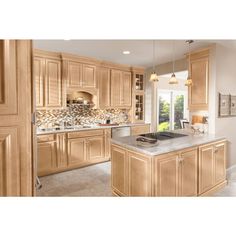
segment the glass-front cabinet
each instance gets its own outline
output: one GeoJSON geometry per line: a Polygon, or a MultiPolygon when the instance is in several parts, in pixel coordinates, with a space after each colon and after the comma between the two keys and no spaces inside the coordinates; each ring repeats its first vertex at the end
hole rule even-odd
{"type": "Polygon", "coordinates": [[[145,80],[144,71],[135,71],[137,72],[133,72],[133,116],[132,121],[135,123],[144,123],[145,121],[145,113],[144,109],[145,105],[145,80]]]}

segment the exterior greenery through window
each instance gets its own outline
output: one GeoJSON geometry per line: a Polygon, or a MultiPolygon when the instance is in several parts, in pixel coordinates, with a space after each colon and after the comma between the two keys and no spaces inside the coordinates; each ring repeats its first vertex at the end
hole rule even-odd
{"type": "Polygon", "coordinates": [[[186,95],[182,92],[164,91],[166,92],[159,92],[159,125],[158,130],[161,131],[176,129],[180,129],[181,128],[180,119],[187,118],[183,116],[185,116],[186,111],[185,104],[186,95]]]}

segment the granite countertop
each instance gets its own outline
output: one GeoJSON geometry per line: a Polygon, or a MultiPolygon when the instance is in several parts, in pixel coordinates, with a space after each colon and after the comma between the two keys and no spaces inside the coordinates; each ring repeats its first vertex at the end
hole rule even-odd
{"type": "Polygon", "coordinates": [[[114,139],[112,139],[112,143],[121,146],[130,150],[134,151],[151,156],[154,156],[176,151],[187,148],[205,144],[216,141],[218,141],[226,138],[224,137],[217,136],[214,134],[193,134],[189,132],[181,130],[175,132],[177,133],[181,133],[189,135],[187,136],[181,137],[160,141],[158,141],[158,142],[155,146],[151,147],[147,147],[141,146],[137,144],[136,139],[139,136],[132,136],[122,137],[114,139]]]}
{"type": "Polygon", "coordinates": [[[51,134],[73,132],[82,131],[91,130],[100,129],[104,129],[120,127],[130,127],[132,126],[147,125],[151,123],[126,123],[128,124],[113,125],[107,126],[91,125],[90,127],[76,126],[71,129],[68,129],[61,127],[60,130],[56,130],[52,128],[50,130],[50,128],[45,130],[41,130],[38,128],[36,133],[38,134],[36,135],[51,134]]]}

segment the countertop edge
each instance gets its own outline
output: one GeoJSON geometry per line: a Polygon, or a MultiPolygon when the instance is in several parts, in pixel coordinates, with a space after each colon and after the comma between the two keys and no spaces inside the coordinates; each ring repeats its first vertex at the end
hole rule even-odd
{"type": "MultiPolygon", "coordinates": [[[[127,144],[121,141],[115,139],[111,139],[111,143],[122,147],[131,151],[138,152],[142,154],[144,154],[153,157],[161,155],[166,154],[184,149],[190,148],[202,145],[206,145],[212,142],[223,141],[223,140],[227,140],[226,137],[220,136],[222,137],[217,137],[209,139],[211,140],[195,143],[197,144],[189,144],[189,146],[186,142],[186,145],[179,147],[176,148],[172,147],[167,151],[159,152],[151,152],[147,150],[145,150],[145,147],[142,147],[138,148],[134,146],[127,144]]],[[[139,136],[134,136],[137,137],[139,136]]]]}
{"type": "Polygon", "coordinates": [[[37,130],[36,135],[45,135],[50,134],[65,133],[76,132],[92,130],[105,129],[117,128],[124,127],[140,126],[145,125],[150,125],[150,123],[132,123],[130,124],[126,124],[120,125],[114,126],[116,125],[110,126],[99,126],[88,128],[71,129],[60,130],[46,131],[38,132],[37,130]]]}

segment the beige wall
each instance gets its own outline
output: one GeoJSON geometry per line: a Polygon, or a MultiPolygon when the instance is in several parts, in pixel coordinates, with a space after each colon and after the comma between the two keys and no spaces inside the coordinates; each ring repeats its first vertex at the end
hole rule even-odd
{"type": "Polygon", "coordinates": [[[215,117],[216,115],[215,122],[215,130],[216,134],[222,136],[226,137],[229,142],[228,154],[227,167],[231,166],[236,165],[236,117],[218,118],[218,93],[229,94],[236,95],[236,53],[234,50],[224,47],[220,45],[216,45],[216,79],[215,110],[216,110],[215,117]]]}

